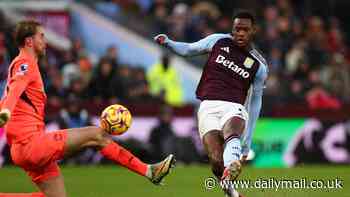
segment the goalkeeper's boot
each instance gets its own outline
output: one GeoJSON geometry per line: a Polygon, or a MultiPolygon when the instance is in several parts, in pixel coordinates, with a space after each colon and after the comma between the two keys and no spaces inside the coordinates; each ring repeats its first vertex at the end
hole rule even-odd
{"type": "Polygon", "coordinates": [[[151,174],[151,178],[149,178],[152,183],[156,185],[162,185],[162,181],[164,177],[168,175],[171,169],[175,167],[175,163],[176,161],[174,155],[170,154],[169,156],[162,161],[158,163],[150,165],[151,174]]]}

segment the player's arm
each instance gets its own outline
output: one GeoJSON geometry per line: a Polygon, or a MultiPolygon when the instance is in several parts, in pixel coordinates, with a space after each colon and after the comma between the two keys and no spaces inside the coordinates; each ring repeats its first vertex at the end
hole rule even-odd
{"type": "Polygon", "coordinates": [[[8,85],[6,95],[3,99],[1,108],[0,113],[0,127],[4,126],[6,123],[10,118],[12,112],[20,96],[24,91],[30,82],[31,80],[31,75],[29,69],[28,63],[21,61],[23,62],[18,62],[14,64],[12,76],[13,76],[8,83],[8,85]]]}
{"type": "Polygon", "coordinates": [[[170,49],[179,55],[184,56],[191,56],[203,54],[210,52],[215,43],[221,38],[230,37],[230,35],[226,34],[213,34],[206,37],[196,42],[192,43],[180,42],[174,41],[168,38],[168,36],[164,34],[160,34],[153,38],[157,43],[166,47],[170,49]]]}
{"type": "Polygon", "coordinates": [[[243,136],[242,153],[245,159],[248,155],[251,146],[253,131],[254,133],[255,126],[260,114],[262,104],[262,100],[263,90],[266,78],[267,78],[268,72],[267,67],[262,65],[257,72],[253,85],[252,90],[251,96],[248,107],[249,118],[248,123],[247,129],[243,136]]]}

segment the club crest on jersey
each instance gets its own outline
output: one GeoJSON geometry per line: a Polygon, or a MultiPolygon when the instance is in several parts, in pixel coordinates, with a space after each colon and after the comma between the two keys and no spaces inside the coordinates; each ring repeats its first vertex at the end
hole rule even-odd
{"type": "Polygon", "coordinates": [[[254,60],[252,58],[248,57],[247,57],[244,62],[245,63],[243,63],[246,68],[251,68],[254,63],[254,60]]]}
{"type": "Polygon", "coordinates": [[[21,64],[17,72],[16,71],[16,75],[24,75],[28,70],[28,64],[21,64]]]}

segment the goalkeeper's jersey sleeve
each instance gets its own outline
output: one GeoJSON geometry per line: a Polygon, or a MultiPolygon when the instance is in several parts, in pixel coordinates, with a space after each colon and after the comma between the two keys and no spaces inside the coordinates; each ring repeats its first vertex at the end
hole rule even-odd
{"type": "Polygon", "coordinates": [[[7,108],[11,113],[11,117],[9,121],[5,126],[7,137],[9,141],[25,138],[27,136],[37,128],[42,128],[44,125],[44,109],[46,101],[46,95],[44,91],[44,88],[38,65],[34,58],[22,51],[12,62],[8,70],[8,75],[6,87],[1,104],[2,109],[7,108]]]}

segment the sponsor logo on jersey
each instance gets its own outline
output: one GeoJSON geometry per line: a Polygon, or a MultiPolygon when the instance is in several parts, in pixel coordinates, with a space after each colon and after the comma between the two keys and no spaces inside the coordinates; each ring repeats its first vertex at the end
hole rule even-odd
{"type": "Polygon", "coordinates": [[[251,68],[254,63],[254,60],[252,58],[248,57],[247,57],[244,62],[245,63],[243,63],[246,68],[251,68]]]}
{"type": "Polygon", "coordinates": [[[227,58],[221,55],[217,55],[219,56],[216,58],[215,62],[220,64],[230,69],[236,73],[244,78],[248,78],[250,76],[249,72],[245,71],[245,70],[234,63],[234,62],[227,59],[225,59],[227,58]]]}
{"type": "Polygon", "coordinates": [[[28,70],[28,64],[21,64],[18,70],[17,69],[16,75],[24,75],[28,70]]]}
{"type": "Polygon", "coordinates": [[[220,49],[228,53],[229,53],[229,47],[221,47],[220,49]]]}

